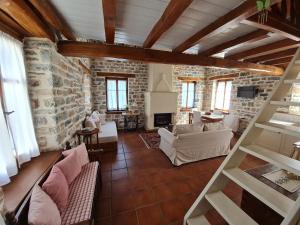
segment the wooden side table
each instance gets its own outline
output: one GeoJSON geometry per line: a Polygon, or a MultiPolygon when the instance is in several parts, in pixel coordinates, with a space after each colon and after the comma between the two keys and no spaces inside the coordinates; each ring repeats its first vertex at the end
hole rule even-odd
{"type": "Polygon", "coordinates": [[[128,131],[135,130],[139,129],[138,128],[139,115],[140,114],[136,113],[125,112],[123,113],[122,114],[124,118],[124,129],[128,131]],[[130,125],[131,123],[131,127],[130,125]],[[133,127],[132,125],[133,123],[133,127]]]}
{"type": "Polygon", "coordinates": [[[81,136],[82,138],[84,143],[85,143],[88,150],[92,150],[92,136],[95,135],[96,135],[97,141],[97,148],[99,145],[99,141],[98,136],[99,130],[100,129],[96,128],[90,131],[81,130],[77,130],[75,133],[75,135],[77,135],[78,140],[78,144],[81,144],[81,136]]]}

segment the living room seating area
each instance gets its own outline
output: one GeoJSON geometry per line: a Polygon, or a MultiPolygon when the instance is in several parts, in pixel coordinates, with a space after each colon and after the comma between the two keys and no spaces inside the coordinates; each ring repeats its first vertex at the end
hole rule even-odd
{"type": "Polygon", "coordinates": [[[231,225],[252,224],[293,225],[300,224],[300,63],[300,0],[100,0],[0,0],[0,224],[9,225],[192,225],[231,225]]]}

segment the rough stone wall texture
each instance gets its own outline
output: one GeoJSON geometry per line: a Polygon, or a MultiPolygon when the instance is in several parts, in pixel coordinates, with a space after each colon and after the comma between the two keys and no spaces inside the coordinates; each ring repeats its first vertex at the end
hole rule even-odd
{"type": "MultiPolygon", "coordinates": [[[[203,67],[197,66],[175,65],[173,67],[173,74],[172,85],[173,91],[174,91],[178,92],[178,99],[177,114],[175,118],[175,123],[180,124],[187,124],[189,119],[189,112],[185,111],[181,111],[182,95],[182,81],[177,78],[180,77],[202,77],[204,80],[205,68],[203,67]]],[[[195,100],[194,105],[196,110],[202,110],[202,105],[204,97],[205,82],[204,81],[196,81],[195,100]]]]}
{"type": "MultiPolygon", "coordinates": [[[[254,73],[237,71],[236,70],[216,69],[206,68],[206,78],[213,76],[230,74],[234,73],[238,73],[238,77],[234,78],[232,84],[230,110],[241,118],[242,118],[242,130],[246,127],[249,121],[253,118],[267,98],[281,77],[276,76],[270,76],[262,75],[254,73]],[[254,99],[240,98],[237,97],[237,88],[240,86],[253,86],[251,85],[257,86],[259,91],[257,96],[254,99]]],[[[213,82],[207,79],[206,82],[205,96],[203,106],[204,104],[203,110],[207,111],[211,109],[211,98],[213,82]]]]}
{"type": "Polygon", "coordinates": [[[73,136],[76,130],[80,128],[85,115],[91,109],[91,104],[89,101],[90,95],[90,77],[84,74],[83,70],[79,63],[79,59],[75,58],[68,58],[57,53],[55,46],[52,42],[46,39],[29,38],[24,41],[24,51],[28,80],[28,86],[31,103],[35,129],[37,138],[41,151],[45,151],[56,150],[64,146],[66,141],[74,142],[73,136]]]}
{"type": "MultiPolygon", "coordinates": [[[[121,60],[110,60],[94,59],[91,61],[92,77],[92,98],[93,108],[98,110],[102,113],[105,113],[107,109],[106,106],[106,86],[105,77],[97,76],[97,72],[125,73],[135,74],[135,78],[128,78],[128,98],[129,110],[140,113],[139,122],[139,127],[143,127],[144,123],[145,105],[144,94],[147,89],[148,85],[148,65],[144,63],[131,61],[121,60]],[[133,103],[136,103],[137,106],[133,107],[133,103]]],[[[115,121],[120,129],[124,128],[124,117],[120,114],[106,114],[106,120],[111,121],[115,121]]]]}

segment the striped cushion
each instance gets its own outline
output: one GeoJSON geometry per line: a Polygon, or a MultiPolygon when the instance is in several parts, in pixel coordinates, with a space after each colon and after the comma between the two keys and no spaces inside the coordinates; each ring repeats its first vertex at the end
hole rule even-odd
{"type": "Polygon", "coordinates": [[[98,162],[91,162],[82,167],[81,173],[75,179],[70,186],[69,201],[66,209],[62,212],[61,217],[62,221],[62,225],[76,224],[81,222],[90,220],[91,218],[92,208],[95,190],[96,184],[97,172],[99,164],[98,162]]]}

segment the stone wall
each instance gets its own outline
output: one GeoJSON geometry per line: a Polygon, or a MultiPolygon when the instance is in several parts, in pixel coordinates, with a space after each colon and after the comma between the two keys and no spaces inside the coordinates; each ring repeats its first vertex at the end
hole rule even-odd
{"type": "MultiPolygon", "coordinates": [[[[34,124],[38,143],[41,151],[56,150],[64,146],[66,141],[74,142],[73,136],[76,130],[80,128],[86,113],[90,111],[91,107],[90,98],[90,77],[85,74],[79,63],[79,59],[75,58],[67,58],[57,53],[55,45],[50,41],[46,39],[29,38],[24,40],[24,51],[28,80],[28,88],[31,102],[34,124]]],[[[88,65],[87,60],[83,62],[88,65]]]]}
{"type": "MultiPolygon", "coordinates": [[[[144,116],[145,112],[144,108],[145,104],[144,98],[144,94],[147,89],[148,85],[148,65],[144,63],[124,60],[112,60],[94,59],[91,61],[92,77],[92,98],[93,108],[98,110],[102,113],[106,113],[107,108],[106,105],[106,88],[105,77],[97,76],[97,72],[125,73],[135,74],[135,78],[128,78],[128,98],[129,110],[140,113],[139,122],[139,127],[144,127],[144,116]],[[133,103],[136,103],[137,106],[133,107],[133,103]]],[[[106,114],[106,119],[109,121],[115,120],[120,130],[124,127],[123,115],[119,114],[106,114]]]]}
{"type": "MultiPolygon", "coordinates": [[[[189,112],[187,111],[182,111],[181,109],[182,97],[181,93],[182,85],[182,81],[177,78],[180,77],[202,77],[204,80],[205,69],[204,67],[196,66],[178,65],[174,65],[173,68],[173,77],[172,82],[173,82],[172,86],[173,90],[174,91],[178,92],[178,101],[177,114],[175,119],[177,124],[184,124],[188,123],[189,117],[189,112]]],[[[194,105],[196,110],[202,110],[202,105],[204,97],[204,89],[205,85],[204,81],[205,80],[196,82],[195,99],[194,105]]]]}
{"type": "MultiPolygon", "coordinates": [[[[232,84],[230,110],[241,118],[242,118],[242,129],[244,129],[247,125],[249,121],[253,118],[269,95],[281,77],[276,76],[270,76],[262,75],[255,73],[237,71],[237,70],[216,69],[206,68],[206,78],[218,75],[223,75],[235,73],[238,73],[238,77],[234,78],[232,84]],[[257,96],[254,99],[240,98],[237,97],[237,88],[240,86],[253,86],[251,85],[257,86],[259,91],[257,96]]],[[[212,91],[213,81],[207,79],[205,87],[205,96],[203,106],[203,110],[207,111],[211,109],[212,91]]]]}

